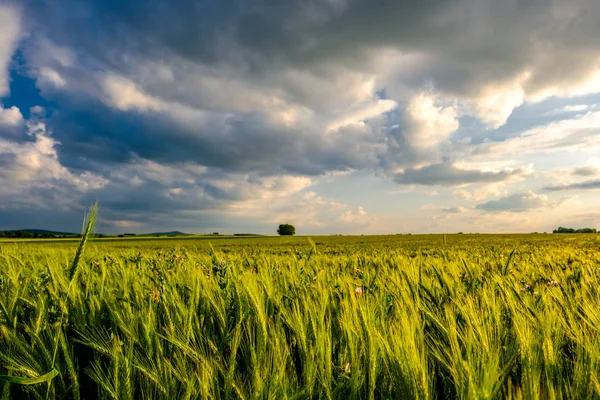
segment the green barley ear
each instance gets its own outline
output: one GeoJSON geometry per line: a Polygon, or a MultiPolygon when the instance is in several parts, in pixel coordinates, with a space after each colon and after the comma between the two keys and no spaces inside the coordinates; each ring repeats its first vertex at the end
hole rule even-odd
{"type": "Polygon", "coordinates": [[[311,246],[311,250],[310,250],[313,254],[317,254],[317,248],[315,243],[309,236],[308,241],[311,246]]]}
{"type": "Polygon", "coordinates": [[[509,267],[511,264],[513,257],[515,253],[515,250],[513,249],[510,254],[504,267],[503,274],[505,276],[507,275],[509,268],[509,267]]]}
{"type": "Polygon", "coordinates": [[[32,385],[40,383],[48,383],[55,377],[60,373],[54,368],[51,371],[44,375],[37,377],[32,378],[0,375],[0,381],[4,381],[10,383],[22,385],[32,385]]]}
{"type": "Polygon", "coordinates": [[[76,274],[78,265],[83,253],[89,236],[92,232],[94,227],[98,211],[98,202],[96,201],[93,205],[90,210],[86,215],[84,219],[84,223],[82,231],[82,236],[76,253],[70,268],[69,273],[69,282],[71,282],[76,274]]]}

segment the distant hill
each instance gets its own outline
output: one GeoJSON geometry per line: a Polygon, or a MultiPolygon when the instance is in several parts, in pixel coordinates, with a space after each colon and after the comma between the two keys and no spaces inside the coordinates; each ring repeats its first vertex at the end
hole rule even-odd
{"type": "Polygon", "coordinates": [[[33,233],[44,234],[59,235],[72,236],[76,236],[79,234],[77,233],[62,232],[39,229],[23,229],[22,231],[33,233]]]}
{"type": "MultiPolygon", "coordinates": [[[[69,238],[78,237],[79,233],[53,231],[41,229],[19,229],[17,230],[10,230],[0,231],[0,238],[69,238]]],[[[117,235],[118,234],[109,235],[100,233],[96,233],[91,237],[104,237],[117,236],[121,237],[128,236],[186,236],[190,234],[179,231],[170,231],[168,232],[160,232],[137,234],[126,233],[117,235]]]]}
{"type": "Polygon", "coordinates": [[[174,236],[187,235],[186,233],[178,231],[171,231],[169,232],[157,232],[148,234],[148,235],[159,236],[174,236]]]}
{"type": "Polygon", "coordinates": [[[40,229],[21,229],[17,230],[10,230],[0,231],[0,237],[9,238],[45,238],[68,237],[76,237],[79,235],[75,233],[53,231],[40,229]]]}

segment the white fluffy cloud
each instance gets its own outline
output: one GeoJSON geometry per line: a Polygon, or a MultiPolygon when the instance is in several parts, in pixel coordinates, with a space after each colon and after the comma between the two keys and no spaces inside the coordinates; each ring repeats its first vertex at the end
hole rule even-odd
{"type": "Polygon", "coordinates": [[[59,72],[54,69],[50,67],[41,67],[38,73],[38,80],[41,85],[52,85],[56,88],[62,88],[66,86],[67,82],[59,72]]]}
{"type": "Polygon", "coordinates": [[[100,83],[104,92],[107,96],[106,101],[109,106],[113,106],[122,111],[134,110],[145,111],[160,111],[164,106],[161,101],[145,93],[140,89],[130,80],[126,78],[112,74],[108,74],[101,77],[100,83]]]}
{"type": "Polygon", "coordinates": [[[459,128],[457,108],[455,105],[437,105],[435,95],[432,93],[419,93],[412,97],[408,103],[405,112],[406,127],[405,128],[405,136],[408,142],[418,150],[425,150],[430,149],[438,145],[444,141],[454,132],[459,128]]]}
{"type": "Polygon", "coordinates": [[[79,200],[73,195],[78,192],[82,193],[103,187],[107,182],[104,178],[85,172],[77,174],[70,171],[62,165],[58,159],[56,148],[57,143],[46,131],[44,124],[40,123],[30,123],[28,128],[32,141],[18,143],[8,140],[0,139],[0,185],[2,189],[0,196],[0,208],[8,209],[34,205],[42,208],[57,207],[79,200]],[[45,194],[51,194],[51,198],[45,198],[45,194]]]}
{"type": "Polygon", "coordinates": [[[528,74],[523,74],[512,79],[506,82],[490,83],[482,86],[477,95],[473,100],[468,101],[471,105],[475,115],[481,119],[490,128],[498,128],[506,123],[515,108],[523,104],[525,97],[525,93],[523,87],[523,82],[526,78],[528,74]]]}
{"type": "Polygon", "coordinates": [[[23,117],[19,109],[15,106],[5,109],[0,106],[0,126],[4,126],[13,127],[17,126],[23,123],[23,117]]]}

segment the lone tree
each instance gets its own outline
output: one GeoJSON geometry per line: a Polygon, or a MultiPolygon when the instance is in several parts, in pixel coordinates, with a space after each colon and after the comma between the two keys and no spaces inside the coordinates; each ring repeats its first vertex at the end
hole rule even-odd
{"type": "Polygon", "coordinates": [[[277,233],[280,235],[294,235],[295,233],[295,228],[293,225],[287,224],[280,224],[278,228],[277,233]]]}

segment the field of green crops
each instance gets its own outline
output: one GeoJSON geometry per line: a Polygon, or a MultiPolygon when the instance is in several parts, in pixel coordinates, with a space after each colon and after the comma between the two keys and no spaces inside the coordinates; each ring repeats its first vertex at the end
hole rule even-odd
{"type": "Polygon", "coordinates": [[[77,254],[78,242],[66,240],[0,243],[0,399],[206,399],[285,399],[368,398],[401,399],[457,398],[464,399],[522,398],[527,399],[600,398],[600,235],[426,235],[299,237],[89,240],[83,252],[77,254]]]}

